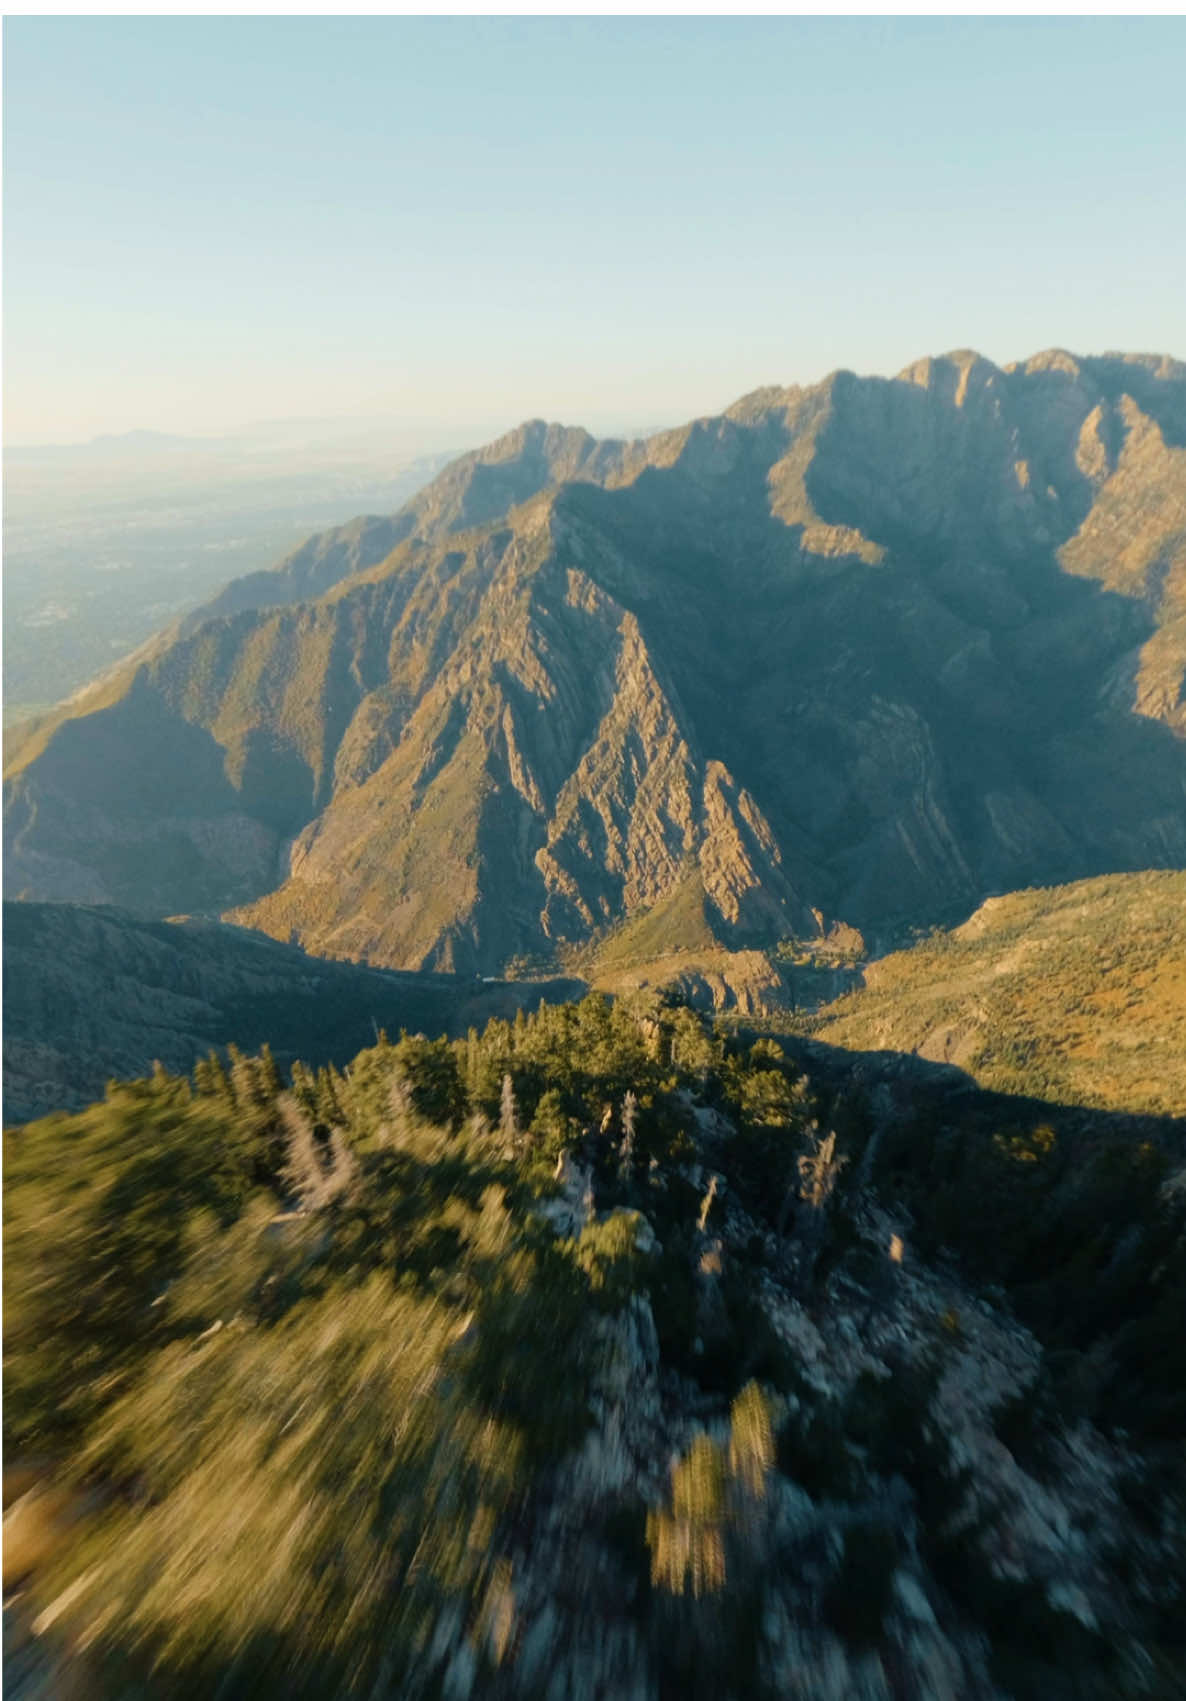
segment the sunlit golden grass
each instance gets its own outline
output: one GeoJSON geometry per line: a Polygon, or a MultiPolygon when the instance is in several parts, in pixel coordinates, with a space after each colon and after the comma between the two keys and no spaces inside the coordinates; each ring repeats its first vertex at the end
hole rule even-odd
{"type": "Polygon", "coordinates": [[[870,965],[864,988],[823,1008],[813,1030],[817,1039],[854,1049],[894,1049],[957,1064],[987,1088],[1104,1108],[1175,1114],[1186,1112],[1186,873],[1155,872],[1102,878],[1064,887],[1015,893],[986,903],[962,926],[870,965]]]}
{"type": "MultiPolygon", "coordinates": [[[[297,1667],[327,1694],[414,1665],[445,1601],[453,1601],[492,1658],[509,1644],[509,1609],[497,1538],[527,1478],[526,1450],[566,1446],[588,1418],[574,1349],[585,1299],[611,1281],[625,1251],[612,1238],[535,1248],[529,1222],[536,1185],[518,1180],[480,1117],[448,1129],[420,1119],[410,1096],[390,1105],[393,1048],[380,1049],[339,1083],[356,1156],[332,1212],[295,1209],[248,1180],[262,1148],[227,1138],[250,1124],[250,1085],[228,1124],[229,1101],[163,1076],[122,1089],[80,1117],[51,1119],[9,1136],[8,1256],[16,1252],[6,1344],[12,1438],[48,1452],[29,1480],[12,1481],[5,1575],[27,1584],[33,1617],[113,1680],[127,1660],[169,1693],[203,1694],[214,1672],[266,1688],[297,1667]]],[[[420,1044],[430,1065],[453,1054],[420,1044]]]]}

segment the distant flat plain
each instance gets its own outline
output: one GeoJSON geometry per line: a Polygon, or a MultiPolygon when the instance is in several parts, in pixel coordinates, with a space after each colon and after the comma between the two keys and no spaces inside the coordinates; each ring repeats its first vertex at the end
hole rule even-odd
{"type": "Polygon", "coordinates": [[[462,443],[380,431],[338,435],[285,425],[226,438],[177,438],[142,432],[80,446],[7,449],[4,481],[4,721],[7,726],[67,696],[235,577],[273,565],[312,532],[364,512],[391,513],[433,476],[462,443]]]}

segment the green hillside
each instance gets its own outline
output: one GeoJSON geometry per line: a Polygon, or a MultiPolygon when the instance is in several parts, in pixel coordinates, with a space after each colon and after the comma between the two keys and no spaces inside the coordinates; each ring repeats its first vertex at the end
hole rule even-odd
{"type": "Polygon", "coordinates": [[[810,1025],[815,1038],[848,1048],[902,1051],[958,1065],[986,1087],[1068,1103],[1181,1115],[1186,1112],[1186,873],[1152,872],[1103,878],[1062,887],[1018,892],[988,900],[966,923],[869,965],[863,988],[822,1008],[810,1025]]]}
{"type": "Polygon", "coordinates": [[[5,1122],[20,1123],[54,1110],[77,1110],[102,1095],[108,1080],[141,1077],[157,1062],[184,1074],[213,1047],[254,1051],[266,1043],[284,1070],[295,1061],[342,1067],[382,1029],[395,1037],[406,1026],[455,1036],[494,1017],[510,1018],[517,1010],[572,997],[584,989],[580,980],[486,982],[439,975],[414,975],[313,957],[261,934],[191,917],[149,922],[108,907],[6,902],[4,909],[3,966],[5,1028],[3,1062],[5,1122]]]}

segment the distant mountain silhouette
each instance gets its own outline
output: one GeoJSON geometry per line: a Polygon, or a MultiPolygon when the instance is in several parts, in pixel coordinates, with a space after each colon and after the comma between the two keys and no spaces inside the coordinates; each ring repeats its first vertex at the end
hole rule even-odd
{"type": "Polygon", "coordinates": [[[6,459],[15,462],[42,461],[46,460],[69,461],[116,459],[126,457],[142,458],[179,451],[207,451],[231,442],[230,438],[176,435],[138,428],[124,433],[98,435],[84,442],[63,444],[17,445],[5,447],[6,459]]]}

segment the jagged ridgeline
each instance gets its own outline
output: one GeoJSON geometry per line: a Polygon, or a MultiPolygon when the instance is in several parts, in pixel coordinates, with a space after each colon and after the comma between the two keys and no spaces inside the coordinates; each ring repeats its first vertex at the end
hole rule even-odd
{"type": "Polygon", "coordinates": [[[13,1617],[5,1680],[105,1696],[742,1698],[1170,1697],[1182,1688],[1186,1257],[1183,1124],[1045,1107],[931,1085],[806,1077],[773,1039],[724,1041],[687,1008],[594,996],[447,1041],[381,1039],[344,1070],[295,1068],[286,1082],[266,1051],[111,1088],[105,1102],[6,1135],[5,1406],[6,1580],[13,1617]]]}
{"type": "Polygon", "coordinates": [[[815,935],[838,919],[879,940],[902,923],[948,922],[994,891],[1186,862],[1186,368],[1155,356],[1077,359],[1057,351],[1004,370],[968,352],[921,362],[890,382],[839,373],[810,390],[760,390],[719,416],[637,443],[598,443],[582,432],[534,423],[453,465],[392,520],[366,520],[312,541],[274,573],[253,576],[16,739],[9,754],[6,823],[10,895],[121,904],[145,914],[223,911],[314,951],[391,966],[496,973],[517,957],[556,963],[611,936],[616,965],[676,950],[713,954],[815,935]]]}

